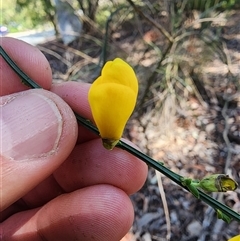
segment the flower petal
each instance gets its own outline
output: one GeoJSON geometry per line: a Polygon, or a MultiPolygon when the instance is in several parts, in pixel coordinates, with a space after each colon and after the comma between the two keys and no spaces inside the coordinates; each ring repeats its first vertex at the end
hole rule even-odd
{"type": "Polygon", "coordinates": [[[117,58],[113,61],[108,61],[105,65],[102,70],[101,76],[97,81],[99,84],[109,82],[113,83],[113,82],[121,84],[130,87],[136,94],[138,91],[138,82],[135,74],[133,70],[130,65],[129,65],[121,59],[117,58]]]}
{"type": "Polygon", "coordinates": [[[104,146],[108,149],[112,149],[116,144],[121,137],[125,126],[128,120],[134,109],[136,103],[138,91],[138,82],[135,74],[131,66],[122,60],[118,58],[113,61],[108,61],[105,65],[102,70],[101,76],[96,79],[90,88],[88,96],[89,102],[94,120],[99,130],[104,146]]]}
{"type": "Polygon", "coordinates": [[[238,236],[235,236],[228,240],[229,241],[240,241],[240,235],[236,235],[238,236]]]}
{"type": "Polygon", "coordinates": [[[130,88],[123,85],[118,84],[114,83],[104,83],[106,84],[94,85],[92,86],[89,92],[89,101],[94,119],[98,128],[100,132],[101,138],[105,139],[109,139],[118,140],[121,138],[123,131],[127,121],[132,113],[135,106],[136,100],[136,96],[134,92],[130,88]]]}

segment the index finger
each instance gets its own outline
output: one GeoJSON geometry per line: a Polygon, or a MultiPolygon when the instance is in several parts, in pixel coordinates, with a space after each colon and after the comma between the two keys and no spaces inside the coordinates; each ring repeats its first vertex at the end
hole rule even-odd
{"type": "MultiPolygon", "coordinates": [[[[71,81],[67,82],[66,82],[58,84],[53,84],[51,90],[49,90],[53,92],[62,98],[73,110],[73,111],[77,113],[86,119],[92,121],[93,123],[93,119],[90,107],[88,100],[88,93],[90,86],[90,84],[71,81]]],[[[88,141],[97,138],[99,138],[99,136],[95,134],[81,125],[80,124],[78,130],[79,134],[78,143],[80,143],[88,141]]]]}
{"type": "MultiPolygon", "coordinates": [[[[45,89],[49,90],[51,86],[52,78],[52,74],[50,66],[46,58],[39,49],[24,42],[23,41],[8,37],[0,37],[0,44],[7,53],[11,58],[28,76],[45,89]]],[[[29,89],[30,88],[23,84],[20,78],[12,69],[1,56],[0,59],[0,68],[1,72],[0,85],[0,96],[6,95],[29,89]]]]}

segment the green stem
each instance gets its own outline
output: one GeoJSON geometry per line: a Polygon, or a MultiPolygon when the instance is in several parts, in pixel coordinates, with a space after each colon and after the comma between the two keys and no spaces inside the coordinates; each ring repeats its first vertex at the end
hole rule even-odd
{"type": "Polygon", "coordinates": [[[113,12],[111,13],[106,22],[105,27],[104,43],[102,51],[102,68],[105,63],[106,63],[107,59],[107,49],[108,43],[109,27],[110,23],[112,20],[114,15],[118,13],[121,10],[125,8],[127,8],[127,6],[122,6],[120,7],[113,12]]]}
{"type": "MultiPolygon", "coordinates": [[[[125,142],[121,140],[117,145],[118,148],[125,150],[143,161],[148,165],[152,167],[163,174],[177,184],[189,192],[188,188],[182,184],[182,179],[183,177],[177,174],[166,167],[161,163],[156,161],[150,157],[129,145],[125,142]]],[[[200,190],[198,190],[200,199],[216,210],[219,210],[223,213],[231,218],[236,220],[236,221],[240,222],[240,215],[225,205],[217,201],[211,197],[200,190]]],[[[6,61],[14,70],[18,74],[25,84],[33,88],[42,88],[37,84],[20,69],[8,55],[0,45],[0,54],[6,61]]],[[[98,129],[89,121],[79,115],[79,114],[75,113],[76,118],[78,122],[98,135],[99,135],[98,129]]]]}
{"type": "Polygon", "coordinates": [[[168,32],[160,23],[156,21],[152,18],[146,14],[141,10],[140,9],[140,8],[136,6],[134,2],[131,0],[127,0],[127,1],[132,7],[135,11],[135,12],[139,14],[139,16],[143,17],[145,19],[155,27],[167,38],[169,42],[173,42],[173,38],[168,32]]]}
{"type": "Polygon", "coordinates": [[[0,47],[0,54],[9,65],[16,73],[22,80],[24,84],[32,88],[43,88],[35,82],[26,74],[20,69],[17,65],[9,56],[2,47],[1,45],[0,47]]]}
{"type": "MultiPolygon", "coordinates": [[[[169,178],[177,184],[186,190],[189,191],[187,187],[183,186],[181,180],[182,176],[179,175],[164,166],[150,157],[134,148],[126,143],[122,141],[121,140],[117,146],[127,151],[137,157],[156,170],[160,172],[169,178]]],[[[240,222],[240,215],[225,205],[217,201],[211,197],[200,190],[198,190],[199,194],[199,198],[213,208],[221,210],[224,213],[230,217],[240,222]]]]}

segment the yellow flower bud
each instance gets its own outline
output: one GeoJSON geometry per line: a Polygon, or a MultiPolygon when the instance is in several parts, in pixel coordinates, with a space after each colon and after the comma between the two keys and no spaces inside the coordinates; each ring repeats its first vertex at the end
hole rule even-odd
{"type": "Polygon", "coordinates": [[[240,235],[236,235],[238,236],[235,236],[228,240],[229,241],[240,241],[240,235]]]}
{"type": "Polygon", "coordinates": [[[204,190],[208,192],[219,192],[234,191],[237,187],[238,185],[236,181],[232,179],[227,175],[223,174],[216,174],[206,177],[200,181],[200,187],[204,190]]]}
{"type": "Polygon", "coordinates": [[[119,58],[112,61],[108,61],[102,69],[101,76],[96,79],[90,88],[88,98],[94,120],[99,130],[101,138],[102,138],[104,147],[108,149],[112,149],[117,143],[121,137],[126,123],[133,111],[136,103],[138,91],[138,82],[135,74],[131,66],[119,58]]]}

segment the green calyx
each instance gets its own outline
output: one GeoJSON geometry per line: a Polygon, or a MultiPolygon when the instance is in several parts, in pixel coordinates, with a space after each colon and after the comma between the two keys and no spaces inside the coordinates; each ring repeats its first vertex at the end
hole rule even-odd
{"type": "Polygon", "coordinates": [[[236,190],[236,189],[238,185],[236,181],[231,178],[227,175],[223,174],[214,174],[212,175],[211,175],[202,179],[199,183],[199,187],[203,189],[204,191],[209,192],[221,192],[232,191],[236,190]]]}

